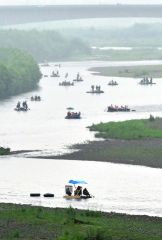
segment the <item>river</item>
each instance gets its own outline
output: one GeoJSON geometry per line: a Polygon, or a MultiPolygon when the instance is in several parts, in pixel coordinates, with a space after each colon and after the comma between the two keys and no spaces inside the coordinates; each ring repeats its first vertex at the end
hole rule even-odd
{"type": "Polygon", "coordinates": [[[55,67],[51,62],[50,67],[41,67],[43,75],[50,75],[53,70],[57,68],[60,72],[61,78],[42,78],[38,89],[32,92],[13,97],[0,102],[0,117],[1,121],[0,136],[0,146],[9,146],[13,150],[39,150],[32,153],[28,153],[10,157],[0,157],[0,201],[5,202],[26,203],[45,206],[60,207],[72,205],[79,208],[87,208],[98,210],[124,212],[135,214],[142,214],[162,216],[162,211],[159,206],[162,201],[162,177],[161,170],[142,167],[105,163],[73,161],[47,160],[27,158],[37,154],[48,155],[69,151],[66,147],[72,144],[83,142],[94,139],[94,133],[90,132],[86,127],[94,123],[110,121],[116,121],[128,119],[148,118],[150,114],[162,117],[162,83],[161,79],[153,79],[157,83],[152,86],[142,86],[138,84],[140,79],[106,77],[92,75],[92,73],[87,71],[87,68],[98,66],[110,66],[156,64],[162,64],[161,61],[143,61],[139,62],[77,62],[61,63],[61,68],[55,67]],[[87,180],[91,191],[95,198],[83,202],[67,201],[62,198],[64,191],[64,186],[70,178],[81,178],[87,180]],[[106,113],[105,108],[112,103],[118,105],[128,105],[137,112],[121,113],[106,113]],[[80,82],[70,87],[59,86],[59,82],[64,80],[64,75],[69,72],[68,80],[71,81],[79,71],[85,82],[80,82]],[[43,199],[32,199],[28,196],[30,192],[54,192],[56,196],[53,200],[43,199]],[[66,107],[74,107],[75,111],[80,111],[82,114],[82,119],[78,120],[65,120],[66,111],[66,107]],[[30,111],[24,113],[13,111],[18,100],[22,101],[27,99],[30,111]],[[90,90],[92,84],[101,86],[104,91],[102,95],[95,95],[87,94],[86,91],[90,90]],[[29,98],[33,95],[41,95],[42,102],[31,102],[29,98]],[[119,86],[115,87],[111,87],[106,84],[113,79],[119,82],[119,86]]]}

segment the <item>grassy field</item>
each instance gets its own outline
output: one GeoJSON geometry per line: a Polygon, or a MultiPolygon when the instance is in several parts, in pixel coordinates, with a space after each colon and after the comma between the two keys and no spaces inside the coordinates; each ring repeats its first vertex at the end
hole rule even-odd
{"type": "Polygon", "coordinates": [[[96,131],[99,132],[94,135],[97,137],[99,137],[107,139],[118,139],[133,140],[155,138],[162,138],[162,119],[160,118],[156,118],[152,120],[148,119],[135,120],[131,120],[120,122],[113,122],[96,124],[89,127],[90,131],[96,131]]]}
{"type": "Polygon", "coordinates": [[[72,208],[64,209],[53,209],[40,207],[36,207],[8,204],[0,204],[0,240],[13,239],[32,239],[36,240],[40,239],[61,240],[162,240],[162,218],[142,216],[133,216],[121,214],[109,213],[95,212],[87,210],[77,210],[72,208]]]}
{"type": "Polygon", "coordinates": [[[105,76],[110,76],[123,77],[127,77],[140,78],[146,76],[150,76],[157,78],[162,78],[162,65],[153,65],[151,66],[138,66],[114,67],[100,67],[88,69],[91,71],[96,72],[98,72],[94,74],[105,76]]]}
{"type": "Polygon", "coordinates": [[[8,155],[10,152],[10,148],[6,148],[0,147],[0,155],[8,155]]]}

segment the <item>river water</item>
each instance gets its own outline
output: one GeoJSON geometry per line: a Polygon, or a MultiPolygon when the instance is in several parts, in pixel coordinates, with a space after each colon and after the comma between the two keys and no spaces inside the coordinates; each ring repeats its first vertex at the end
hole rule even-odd
{"type": "Polygon", "coordinates": [[[122,165],[117,164],[75,161],[48,160],[27,158],[24,157],[40,154],[45,155],[57,154],[66,151],[69,145],[94,139],[94,134],[85,127],[94,123],[129,119],[148,118],[150,114],[162,117],[162,83],[161,79],[153,79],[157,83],[152,86],[142,86],[138,84],[140,79],[95,76],[88,72],[86,68],[97,66],[110,66],[156,64],[161,64],[162,62],[158,61],[143,61],[139,62],[78,62],[61,63],[61,69],[51,63],[50,67],[41,67],[43,75],[50,75],[54,69],[59,69],[61,78],[41,78],[39,89],[32,92],[13,97],[0,102],[0,117],[1,121],[0,136],[0,146],[9,146],[13,150],[39,150],[32,153],[10,157],[0,157],[0,201],[5,202],[26,203],[45,206],[62,207],[71,205],[80,208],[86,208],[98,210],[124,212],[135,214],[144,214],[162,216],[162,209],[160,208],[162,200],[162,170],[142,167],[122,165]],[[90,189],[95,198],[84,201],[67,201],[62,198],[64,191],[64,186],[70,178],[84,179],[88,181],[90,189]],[[109,104],[124,105],[128,105],[137,112],[121,113],[107,113],[105,110],[109,104]],[[69,72],[68,81],[73,80],[79,71],[85,82],[80,82],[70,87],[59,86],[59,82],[64,80],[64,75],[69,72]],[[56,196],[54,200],[41,198],[37,199],[32,199],[28,196],[30,192],[54,192],[56,196]],[[82,119],[78,120],[65,120],[66,111],[66,107],[74,107],[75,111],[80,111],[82,114],[82,119]],[[15,112],[14,108],[18,100],[27,100],[30,110],[25,113],[15,112]],[[95,95],[87,94],[86,91],[90,90],[92,84],[101,86],[104,91],[102,95],[95,95]],[[42,102],[30,102],[31,95],[41,95],[42,102]],[[115,87],[108,86],[107,83],[113,79],[119,82],[119,86],[115,87]]]}

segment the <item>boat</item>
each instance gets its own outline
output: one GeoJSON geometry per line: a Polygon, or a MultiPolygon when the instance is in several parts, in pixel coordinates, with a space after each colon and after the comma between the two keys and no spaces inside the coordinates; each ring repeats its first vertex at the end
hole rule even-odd
{"type": "Polygon", "coordinates": [[[62,64],[56,64],[53,66],[59,67],[60,69],[61,65],[62,64]]]}
{"type": "Polygon", "coordinates": [[[115,105],[116,106],[111,105],[107,107],[107,112],[126,112],[135,111],[137,110],[132,110],[129,108],[127,107],[129,106],[121,106],[119,107],[115,105]]]}
{"type": "Polygon", "coordinates": [[[62,81],[64,82],[60,82],[59,85],[60,86],[74,86],[74,83],[69,81],[62,81]]]}
{"type": "Polygon", "coordinates": [[[54,70],[50,76],[51,77],[60,77],[58,70],[55,74],[54,70]]]}
{"type": "Polygon", "coordinates": [[[40,197],[42,195],[39,193],[30,193],[30,197],[40,197]]]}
{"type": "Polygon", "coordinates": [[[44,63],[41,64],[42,67],[49,67],[50,65],[45,59],[44,63]]]}
{"type": "Polygon", "coordinates": [[[33,96],[31,97],[31,101],[41,101],[41,97],[36,95],[37,96],[33,96]]]}
{"type": "Polygon", "coordinates": [[[113,86],[117,86],[118,84],[116,81],[112,80],[108,83],[108,85],[113,86]]]}
{"type": "Polygon", "coordinates": [[[141,85],[151,85],[156,84],[156,83],[152,81],[152,77],[149,79],[148,77],[144,77],[139,83],[141,85]]]}
{"type": "Polygon", "coordinates": [[[81,119],[81,113],[79,112],[74,112],[68,111],[66,116],[65,119],[81,119]]]}
{"type": "Polygon", "coordinates": [[[89,199],[93,197],[88,191],[86,187],[85,189],[85,184],[87,184],[87,182],[78,180],[69,180],[68,184],[66,185],[65,186],[65,195],[63,197],[68,200],[75,199],[73,200],[89,199]]]}
{"type": "Polygon", "coordinates": [[[76,79],[72,80],[78,82],[82,82],[83,80],[79,73],[78,72],[76,79]]]}
{"type": "Polygon", "coordinates": [[[23,111],[21,112],[26,112],[31,109],[28,108],[22,107],[17,108],[17,106],[14,110],[19,112],[23,111]]]}
{"type": "Polygon", "coordinates": [[[102,91],[100,86],[96,86],[92,85],[91,88],[91,90],[86,92],[87,93],[96,94],[100,94],[105,92],[103,91],[102,91]]]}
{"type": "Polygon", "coordinates": [[[46,193],[42,196],[47,197],[54,197],[54,194],[52,193],[46,193]]]}
{"type": "Polygon", "coordinates": [[[28,107],[27,101],[23,101],[21,105],[21,103],[19,100],[16,106],[16,108],[14,108],[14,110],[19,112],[20,111],[26,112],[26,111],[30,110],[28,107]]]}

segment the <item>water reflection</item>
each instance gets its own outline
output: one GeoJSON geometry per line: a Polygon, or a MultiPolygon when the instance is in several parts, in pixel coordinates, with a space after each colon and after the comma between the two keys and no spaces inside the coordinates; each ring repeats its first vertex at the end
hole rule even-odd
{"type": "Polygon", "coordinates": [[[4,158],[6,157],[0,159],[0,202],[8,202],[29,204],[53,207],[67,207],[71,205],[76,208],[99,210],[111,212],[111,211],[134,214],[144,214],[158,216],[162,216],[161,202],[162,202],[162,169],[154,169],[145,167],[131,166],[119,164],[79,161],[53,160],[13,158],[4,158]],[[73,178],[76,179],[85,179],[88,183],[88,190],[96,197],[94,198],[80,201],[72,200],[67,200],[63,198],[64,192],[64,187],[68,180],[73,178]],[[47,192],[55,193],[55,199],[47,199],[43,197],[37,198],[32,198],[29,196],[31,192],[37,192],[43,194],[47,192]]]}

